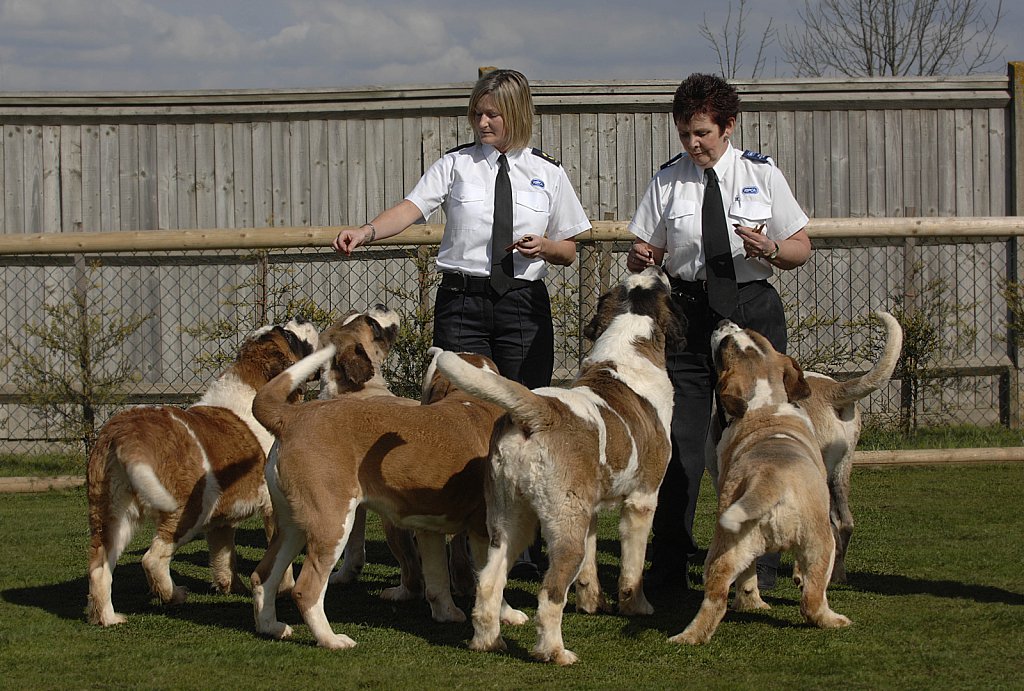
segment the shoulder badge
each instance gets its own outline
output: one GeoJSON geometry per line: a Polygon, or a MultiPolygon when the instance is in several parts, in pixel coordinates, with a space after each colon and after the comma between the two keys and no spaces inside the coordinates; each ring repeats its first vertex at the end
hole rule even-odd
{"type": "Polygon", "coordinates": [[[474,146],[476,142],[471,142],[467,143],[461,144],[445,152],[447,154],[456,152],[469,147],[474,146]]]}
{"type": "Polygon", "coordinates": [[[678,162],[683,156],[683,154],[681,151],[668,161],[661,165],[659,169],[662,170],[671,166],[678,162]]]}
{"type": "Polygon", "coordinates": [[[760,163],[774,164],[773,159],[768,155],[748,150],[745,150],[742,155],[744,158],[760,163]]]}
{"type": "Polygon", "coordinates": [[[560,167],[561,165],[560,161],[559,161],[545,152],[537,148],[532,148],[531,153],[556,166],[560,167]]]}

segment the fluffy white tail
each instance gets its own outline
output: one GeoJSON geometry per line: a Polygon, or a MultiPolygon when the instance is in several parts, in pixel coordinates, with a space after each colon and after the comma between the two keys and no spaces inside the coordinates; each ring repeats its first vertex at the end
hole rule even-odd
{"type": "Polygon", "coordinates": [[[178,507],[177,501],[165,488],[155,474],[151,466],[145,463],[129,463],[124,466],[130,485],[143,504],[154,510],[166,513],[174,512],[178,507]]]}
{"type": "Polygon", "coordinates": [[[478,368],[464,360],[455,353],[446,351],[439,354],[436,359],[437,368],[459,388],[472,395],[495,404],[509,412],[515,422],[523,427],[534,431],[549,426],[552,422],[551,409],[552,401],[546,397],[537,395],[525,386],[490,371],[478,368]]]}
{"type": "Polygon", "coordinates": [[[336,350],[335,345],[329,345],[296,362],[265,385],[261,387],[254,398],[252,407],[254,418],[276,437],[280,435],[283,422],[283,412],[288,405],[288,397],[293,392],[314,373],[318,371],[335,356],[336,350]]]}

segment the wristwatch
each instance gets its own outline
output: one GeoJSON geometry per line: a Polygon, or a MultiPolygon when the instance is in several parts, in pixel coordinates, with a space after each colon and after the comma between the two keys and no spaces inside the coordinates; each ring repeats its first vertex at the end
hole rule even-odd
{"type": "Polygon", "coordinates": [[[780,250],[780,246],[778,242],[775,242],[775,248],[772,252],[765,256],[766,259],[770,261],[775,259],[778,255],[780,250]]]}

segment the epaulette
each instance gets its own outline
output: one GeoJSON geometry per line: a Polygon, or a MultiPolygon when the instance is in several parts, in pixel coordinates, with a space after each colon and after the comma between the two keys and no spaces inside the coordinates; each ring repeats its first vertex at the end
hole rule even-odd
{"type": "Polygon", "coordinates": [[[470,143],[461,144],[447,151],[446,150],[446,154],[455,152],[469,147],[474,146],[475,142],[468,142],[470,143]]]}
{"type": "Polygon", "coordinates": [[[768,155],[748,150],[745,150],[742,155],[744,158],[760,163],[774,164],[774,160],[768,155]]]}
{"type": "Polygon", "coordinates": [[[531,153],[556,166],[560,167],[561,165],[560,161],[559,161],[545,152],[537,148],[532,148],[531,153]]]}
{"type": "Polygon", "coordinates": [[[678,162],[683,156],[683,152],[680,152],[668,161],[661,165],[659,169],[662,170],[671,166],[678,162]]]}

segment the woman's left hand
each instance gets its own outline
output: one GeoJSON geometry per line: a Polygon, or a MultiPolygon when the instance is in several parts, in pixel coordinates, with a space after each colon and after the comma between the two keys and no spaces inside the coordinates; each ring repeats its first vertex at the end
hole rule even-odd
{"type": "Polygon", "coordinates": [[[764,258],[776,251],[778,244],[764,233],[765,224],[760,225],[755,228],[734,224],[735,231],[743,240],[743,245],[745,254],[745,258],[764,258]]]}
{"type": "Polygon", "coordinates": [[[523,256],[529,259],[541,257],[546,239],[542,236],[527,234],[522,237],[513,245],[513,249],[518,251],[523,256]]]}

